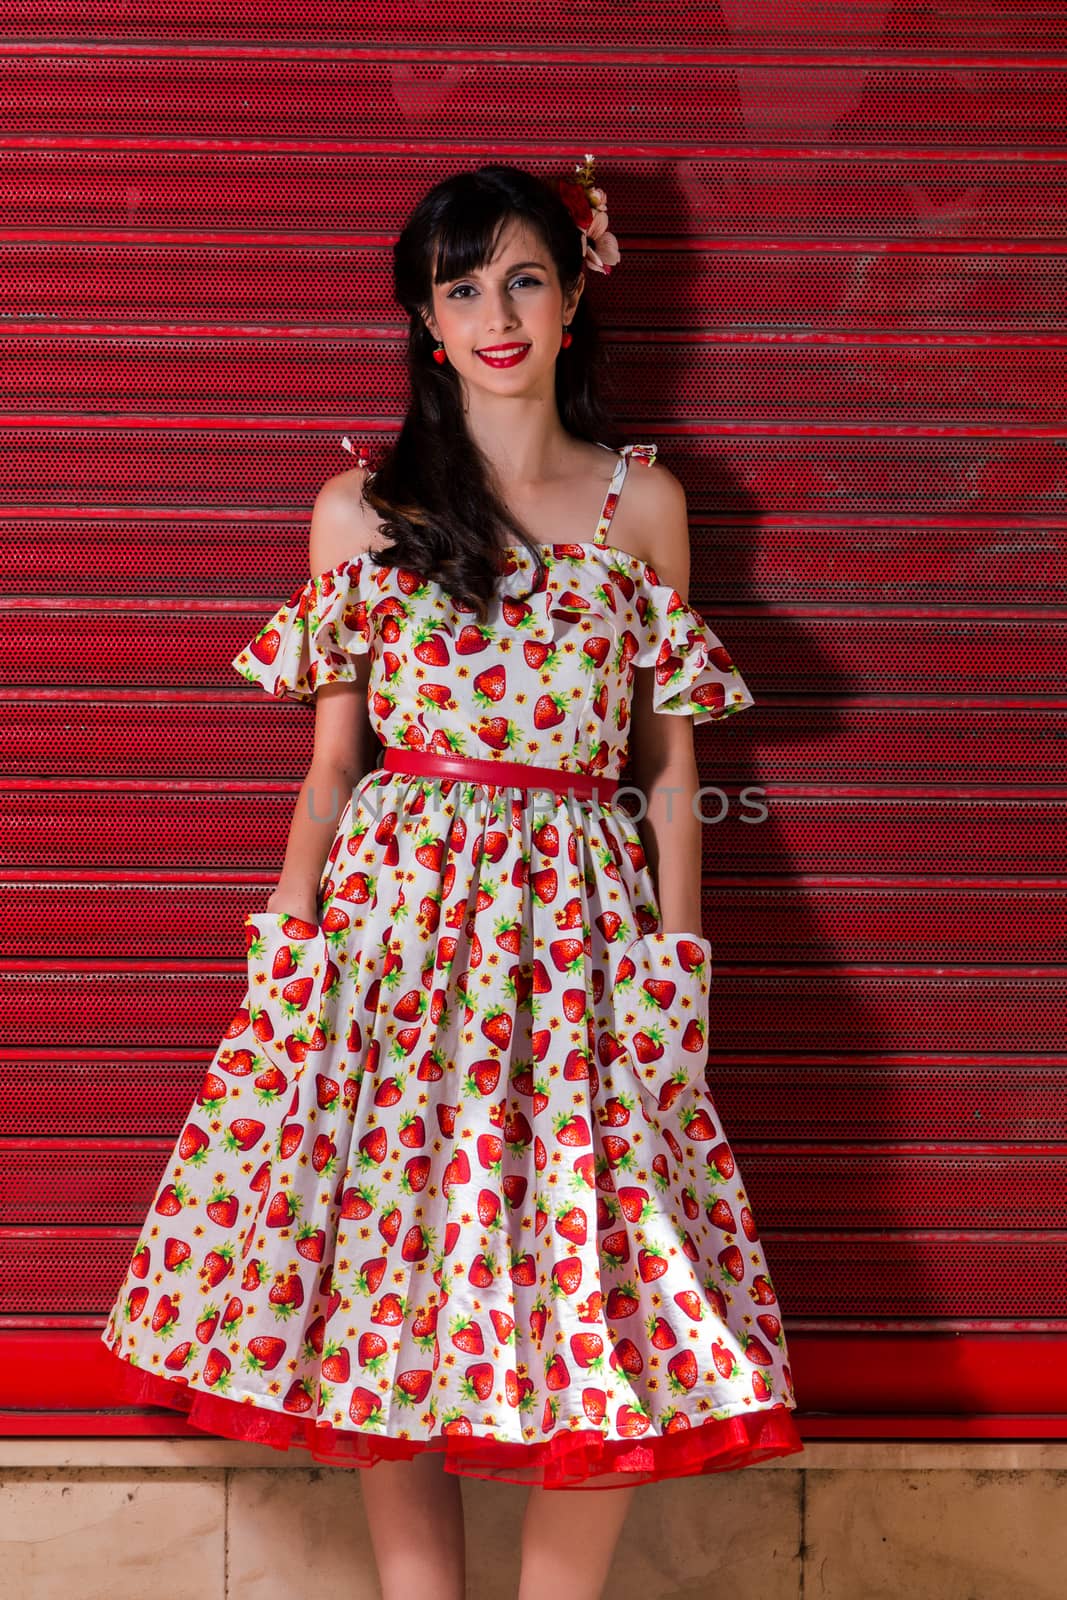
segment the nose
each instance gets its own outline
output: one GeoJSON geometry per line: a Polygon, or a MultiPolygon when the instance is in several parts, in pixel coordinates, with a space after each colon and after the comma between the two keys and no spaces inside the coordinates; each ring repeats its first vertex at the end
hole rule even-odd
{"type": "Polygon", "coordinates": [[[511,331],[516,325],[518,320],[510,296],[504,291],[488,294],[488,313],[487,326],[490,333],[494,334],[501,331],[511,331]]]}

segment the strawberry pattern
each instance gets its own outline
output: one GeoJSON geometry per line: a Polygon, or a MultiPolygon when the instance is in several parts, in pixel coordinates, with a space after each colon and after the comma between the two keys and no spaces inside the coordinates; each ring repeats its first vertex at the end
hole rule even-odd
{"type": "MultiPolygon", "coordinates": [[[[321,873],[318,921],[254,910],[245,916],[246,988],[176,1141],[102,1335],[129,1399],[180,1409],[193,1427],[357,1467],[441,1449],[448,1472],[556,1487],[600,1488],[734,1468],[801,1450],[785,1334],[755,1219],[706,1081],[712,948],[701,932],[665,932],[637,824],[621,808],[569,793],[419,775],[378,767],[355,784],[321,873]]],[[[370,654],[369,713],[385,745],[617,777],[626,758],[634,668],[652,667],[655,709],[701,721],[732,715],[754,702],[718,637],[649,565],[605,542],[631,457],[653,464],[654,446],[624,447],[592,542],[546,546],[543,582],[524,547],[508,547],[490,620],[480,625],[437,584],[359,556],[303,584],[233,660],[235,670],[276,697],[311,702],[322,683],[353,679],[357,655],[370,654]]]]}

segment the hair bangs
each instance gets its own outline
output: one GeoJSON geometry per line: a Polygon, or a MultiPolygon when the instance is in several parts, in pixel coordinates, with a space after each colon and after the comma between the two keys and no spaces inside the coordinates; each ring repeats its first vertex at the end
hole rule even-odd
{"type": "Polygon", "coordinates": [[[481,190],[459,205],[449,208],[435,236],[436,258],[434,268],[434,282],[439,284],[453,281],[487,265],[492,259],[508,222],[515,213],[508,208],[506,197],[481,190]]]}

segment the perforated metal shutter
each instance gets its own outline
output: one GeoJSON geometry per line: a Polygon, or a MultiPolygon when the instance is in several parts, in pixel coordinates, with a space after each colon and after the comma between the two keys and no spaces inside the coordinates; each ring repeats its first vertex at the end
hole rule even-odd
{"type": "Polygon", "coordinates": [[[322,479],[345,466],[340,434],[372,449],[395,431],[403,403],[402,329],[389,292],[390,243],[417,196],[445,173],[500,157],[555,173],[594,151],[625,259],[590,288],[606,334],[618,421],[632,440],[653,439],[688,491],[693,524],[692,597],[723,635],[759,702],[749,715],[697,733],[702,775],[732,798],[725,823],[705,829],[705,924],[716,955],[711,1082],[758,1217],[788,1329],[804,1433],[1053,1435],[1061,1426],[1067,1293],[1064,897],[1064,239],[1067,234],[1064,5],[1015,2],[586,6],[210,5],[198,0],[132,0],[120,7],[50,4],[51,43],[25,6],[2,5],[3,510],[7,917],[0,1100],[0,1398],[9,1432],[183,1432],[175,1416],[123,1414],[97,1335],[172,1142],[240,986],[240,914],[272,884],[310,747],[312,714],[245,690],[228,667],[232,653],[305,575],[307,511],[322,479]],[[746,787],[766,796],[767,820],[744,822],[746,787]]]}

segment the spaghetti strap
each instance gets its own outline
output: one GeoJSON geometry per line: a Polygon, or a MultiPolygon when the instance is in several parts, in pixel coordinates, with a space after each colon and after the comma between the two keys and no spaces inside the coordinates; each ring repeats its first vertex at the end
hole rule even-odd
{"type": "MultiPolygon", "coordinates": [[[[617,504],[621,494],[631,456],[645,462],[649,467],[654,464],[658,447],[653,444],[629,444],[620,448],[618,462],[609,485],[592,543],[598,546],[604,545],[617,504]]],[[[601,446],[609,449],[613,447],[601,446]]]]}

